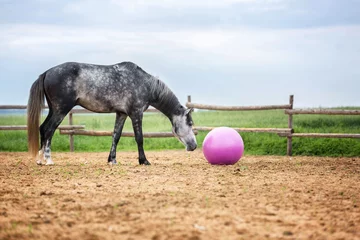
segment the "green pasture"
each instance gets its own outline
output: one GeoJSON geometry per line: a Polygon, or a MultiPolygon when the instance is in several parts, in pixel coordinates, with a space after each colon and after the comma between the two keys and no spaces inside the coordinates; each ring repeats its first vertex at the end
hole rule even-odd
{"type": "MultiPolygon", "coordinates": [[[[270,110],[266,111],[251,111],[235,112],[213,111],[201,111],[193,113],[193,117],[195,125],[200,126],[218,126],[263,128],[286,128],[288,119],[283,110],[270,110]]],[[[360,156],[360,139],[340,139],[318,138],[293,138],[293,155],[300,155],[331,156],[360,156]]],[[[360,116],[337,116],[315,115],[294,115],[293,119],[295,132],[343,133],[360,133],[360,116]]],[[[250,155],[286,155],[286,138],[280,137],[276,134],[270,133],[241,133],[245,144],[245,154],[250,155]]],[[[74,124],[85,125],[87,130],[113,130],[115,118],[115,114],[74,114],[73,120],[74,124]]],[[[111,144],[111,137],[74,136],[75,151],[80,152],[92,152],[109,151],[111,144]]],[[[27,137],[25,131],[0,131],[0,151],[27,151],[27,137]]],[[[146,113],[144,117],[143,124],[144,132],[171,132],[171,125],[169,121],[164,115],[155,113],[146,113]]],[[[144,150],[184,149],[183,145],[175,138],[144,138],[144,150]]],[[[57,130],[52,142],[52,151],[69,151],[69,136],[65,135],[60,135],[57,130]]],[[[26,116],[22,115],[0,115],[0,125],[26,125],[26,116]]],[[[123,137],[118,146],[118,151],[132,151],[137,149],[134,138],[128,137],[123,137]]],[[[200,147],[207,132],[200,132],[197,136],[197,140],[200,147]]],[[[132,131],[131,123],[130,119],[127,119],[124,131],[132,131]]],[[[68,124],[67,117],[62,124],[68,124]]]]}

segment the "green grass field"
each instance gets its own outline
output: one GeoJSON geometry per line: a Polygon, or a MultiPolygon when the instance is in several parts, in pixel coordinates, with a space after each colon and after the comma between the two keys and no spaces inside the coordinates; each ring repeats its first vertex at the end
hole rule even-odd
{"type": "MultiPolygon", "coordinates": [[[[271,110],[269,111],[253,111],[233,112],[211,111],[201,111],[193,113],[193,118],[196,126],[216,126],[270,128],[286,128],[288,119],[283,110],[271,110]]],[[[339,156],[360,156],[360,139],[340,139],[318,138],[293,138],[293,155],[339,156]]],[[[360,133],[360,116],[294,115],[294,132],[350,133],[360,133]]],[[[250,155],[286,155],[286,138],[280,137],[276,134],[266,133],[241,133],[245,144],[245,154],[250,155]]],[[[74,124],[86,125],[86,129],[91,130],[113,130],[115,118],[115,114],[74,114],[74,124]]],[[[0,151],[27,151],[27,137],[25,131],[0,131],[0,151]]],[[[111,144],[111,137],[102,137],[74,136],[75,151],[81,152],[104,151],[109,151],[111,144]]],[[[171,131],[171,125],[168,119],[161,114],[146,113],[143,122],[144,132],[167,132],[171,131]]],[[[144,141],[144,150],[183,149],[183,145],[175,138],[146,138],[144,141]]],[[[66,135],[60,135],[57,130],[52,142],[52,151],[69,151],[69,137],[66,135]]],[[[12,115],[0,115],[0,125],[26,125],[26,116],[12,115]]],[[[118,146],[118,151],[129,151],[136,150],[137,148],[134,138],[123,137],[118,146]]],[[[207,132],[200,132],[197,136],[197,140],[200,147],[207,132]]],[[[132,131],[130,119],[127,119],[124,131],[132,131]]],[[[68,124],[67,117],[62,124],[68,124]]]]}

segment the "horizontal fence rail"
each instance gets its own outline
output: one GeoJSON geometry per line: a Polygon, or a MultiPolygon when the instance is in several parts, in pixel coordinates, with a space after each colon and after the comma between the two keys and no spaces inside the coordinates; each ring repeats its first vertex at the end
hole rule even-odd
{"type": "MultiPolygon", "coordinates": [[[[280,134],[281,133],[286,134],[290,134],[292,133],[292,129],[286,128],[232,128],[235,130],[239,132],[253,132],[272,133],[276,133],[280,134]]],[[[203,131],[210,131],[217,127],[193,127],[194,130],[203,131]]]]}
{"type": "Polygon", "coordinates": [[[294,110],[285,110],[285,114],[293,115],[300,114],[310,114],[327,115],[360,115],[360,110],[341,110],[323,109],[296,109],[294,110]]]}
{"type": "MultiPolygon", "coordinates": [[[[27,126],[25,125],[13,125],[9,126],[0,126],[0,130],[27,130],[27,126]]],[[[60,125],[58,128],[58,129],[63,130],[67,130],[80,129],[84,129],[85,127],[85,125],[60,125]]]]}
{"type": "Polygon", "coordinates": [[[0,105],[0,109],[6,110],[8,109],[10,110],[15,109],[13,110],[22,109],[27,109],[27,105],[0,105]]]}
{"type": "Polygon", "coordinates": [[[280,133],[279,136],[288,137],[302,137],[321,138],[360,138],[360,134],[342,133],[291,133],[293,134],[280,133]]]}
{"type": "MultiPolygon", "coordinates": [[[[101,113],[99,112],[94,112],[86,109],[82,109],[74,108],[76,109],[72,109],[70,112],[70,114],[74,114],[75,113],[79,114],[94,113],[101,113]]],[[[150,108],[145,111],[147,112],[156,112],[160,113],[159,112],[158,110],[153,108],[150,108]]]]}
{"type": "MultiPolygon", "coordinates": [[[[0,105],[0,110],[18,110],[27,109],[27,105],[0,105]]],[[[95,112],[82,108],[74,108],[68,113],[97,113],[99,112],[95,112]]],[[[145,111],[148,112],[160,112],[157,109],[153,108],[149,108],[145,111]]],[[[48,109],[48,106],[44,106],[43,109],[48,109]]]]}
{"type": "MultiPolygon", "coordinates": [[[[71,135],[69,134],[78,135],[97,136],[113,136],[113,131],[100,131],[82,130],[60,130],[60,134],[64,134],[71,135]]],[[[174,137],[174,134],[171,132],[144,132],[143,135],[144,138],[169,138],[174,137]]],[[[122,137],[135,137],[134,132],[122,132],[122,137]]],[[[195,134],[198,134],[196,133],[198,132],[194,131],[195,134]]]]}
{"type": "Polygon", "coordinates": [[[209,110],[228,111],[238,111],[243,110],[241,111],[261,110],[267,110],[286,109],[290,109],[293,107],[289,104],[283,105],[276,105],[256,106],[228,106],[210,105],[202,104],[187,102],[186,105],[189,108],[204,109],[209,110]]]}

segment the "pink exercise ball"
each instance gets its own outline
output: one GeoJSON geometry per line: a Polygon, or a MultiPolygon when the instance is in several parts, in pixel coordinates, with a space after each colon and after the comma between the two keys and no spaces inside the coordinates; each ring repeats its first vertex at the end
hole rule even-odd
{"type": "Polygon", "coordinates": [[[231,128],[227,127],[219,127],[210,131],[206,136],[203,142],[203,152],[205,157],[210,164],[219,165],[231,165],[236,163],[242,157],[244,150],[244,144],[242,138],[238,132],[231,128]]]}

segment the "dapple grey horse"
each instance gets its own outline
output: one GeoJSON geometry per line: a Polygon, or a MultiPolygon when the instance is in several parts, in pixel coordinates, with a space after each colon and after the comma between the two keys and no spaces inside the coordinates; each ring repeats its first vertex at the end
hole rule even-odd
{"type": "Polygon", "coordinates": [[[198,146],[192,128],[193,122],[191,116],[191,109],[187,109],[182,106],[172,91],[159,79],[149,74],[132,62],[124,62],[108,66],[69,62],[54,67],[41,74],[31,87],[27,109],[28,113],[27,125],[28,129],[28,140],[29,152],[37,159],[37,163],[42,164],[41,154],[47,166],[53,164],[51,157],[51,142],[54,132],[67,114],[74,106],[79,105],[91,111],[101,113],[116,113],[116,117],[111,149],[108,159],[109,164],[116,163],[116,148],[121,136],[122,130],[127,116],[131,119],[139,154],[139,164],[150,165],[145,155],[143,147],[142,121],[144,112],[150,105],[156,108],[169,118],[175,136],[186,146],[186,150],[192,151],[198,146]],[[49,107],[49,114],[39,128],[41,112],[45,99],[49,107]],[[39,149],[39,131],[41,137],[39,149]]]}

